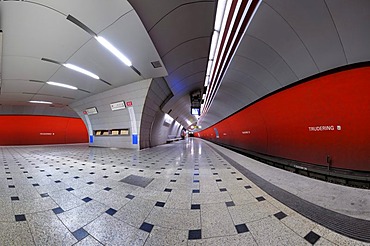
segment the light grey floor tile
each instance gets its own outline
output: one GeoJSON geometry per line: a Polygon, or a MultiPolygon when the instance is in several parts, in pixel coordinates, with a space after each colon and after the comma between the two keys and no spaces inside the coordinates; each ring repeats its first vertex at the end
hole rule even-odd
{"type": "Polygon", "coordinates": [[[100,246],[104,245],[102,244],[94,238],[93,237],[89,235],[90,236],[88,236],[77,243],[73,245],[77,246],[100,246]]]}
{"type": "Polygon", "coordinates": [[[26,221],[21,221],[23,222],[10,222],[12,223],[4,222],[0,222],[0,243],[1,245],[12,246],[25,246],[34,245],[34,243],[30,230],[26,221]]]}
{"type": "Polygon", "coordinates": [[[63,223],[67,226],[69,230],[73,232],[91,222],[98,217],[108,209],[110,209],[108,207],[95,201],[90,201],[80,206],[65,212],[58,214],[58,216],[63,223]]]}
{"type": "Polygon", "coordinates": [[[188,231],[184,230],[175,230],[166,228],[162,228],[155,226],[151,232],[145,244],[147,246],[186,246],[187,244],[188,231]]]}
{"type": "Polygon", "coordinates": [[[139,229],[133,227],[107,214],[103,214],[94,221],[88,225],[84,227],[86,231],[100,242],[105,245],[118,245],[116,246],[128,245],[133,246],[138,245],[144,245],[145,241],[149,234],[139,229]]]}
{"type": "Polygon", "coordinates": [[[205,204],[201,205],[201,214],[202,234],[202,238],[218,237],[222,236],[233,235],[237,234],[237,232],[234,225],[225,203],[219,203],[217,204],[205,204]]]}
{"type": "Polygon", "coordinates": [[[114,217],[127,223],[135,227],[139,228],[149,214],[152,210],[156,202],[155,201],[142,199],[138,197],[133,198],[131,201],[126,198],[129,202],[123,207],[114,214],[114,217]]]}
{"type": "Polygon", "coordinates": [[[201,229],[200,214],[200,210],[190,210],[170,209],[159,207],[154,207],[153,209],[145,221],[151,224],[160,226],[160,227],[176,229],[180,230],[201,229]]]}

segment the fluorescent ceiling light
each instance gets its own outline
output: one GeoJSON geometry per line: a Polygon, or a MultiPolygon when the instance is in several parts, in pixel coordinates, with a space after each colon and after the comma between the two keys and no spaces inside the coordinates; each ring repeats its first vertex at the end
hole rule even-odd
{"type": "Polygon", "coordinates": [[[100,36],[95,36],[95,39],[107,49],[119,59],[126,65],[131,67],[132,65],[131,61],[125,56],[116,48],[109,42],[104,38],[100,36]]]}
{"type": "Polygon", "coordinates": [[[46,83],[48,84],[61,87],[69,89],[75,90],[79,89],[77,87],[61,83],[49,81],[46,83]]]}
{"type": "Polygon", "coordinates": [[[222,22],[224,15],[226,5],[227,1],[225,0],[218,0],[217,9],[215,20],[214,30],[220,31],[222,22]]]}
{"type": "Polygon", "coordinates": [[[52,102],[44,101],[32,101],[34,100],[28,102],[32,103],[43,104],[52,104],[52,102]]]}
{"type": "Polygon", "coordinates": [[[91,77],[95,79],[100,79],[97,75],[89,71],[72,64],[67,63],[62,65],[64,66],[75,71],[82,73],[91,77]]]}
{"type": "Polygon", "coordinates": [[[213,34],[210,48],[209,59],[212,60],[214,59],[216,47],[218,43],[219,36],[219,32],[218,31],[214,31],[213,34]]]}

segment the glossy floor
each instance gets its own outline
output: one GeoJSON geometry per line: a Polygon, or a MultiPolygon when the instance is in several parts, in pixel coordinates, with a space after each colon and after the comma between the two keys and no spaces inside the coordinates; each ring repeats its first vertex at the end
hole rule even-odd
{"type": "Polygon", "coordinates": [[[245,177],[204,141],[197,139],[189,139],[141,151],[117,149],[93,148],[83,145],[31,147],[5,147],[0,149],[0,245],[313,245],[366,245],[364,243],[350,239],[329,230],[309,220],[285,206],[267,194],[245,177]]]}

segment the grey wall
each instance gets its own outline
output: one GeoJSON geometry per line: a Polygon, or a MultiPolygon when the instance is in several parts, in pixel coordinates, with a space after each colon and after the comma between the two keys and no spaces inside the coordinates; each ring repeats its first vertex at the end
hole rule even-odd
{"type": "MultiPolygon", "coordinates": [[[[93,130],[115,129],[130,128],[130,136],[94,136],[94,143],[90,143],[90,146],[128,148],[139,149],[139,144],[133,144],[132,141],[132,127],[129,112],[129,106],[125,109],[114,111],[111,110],[110,103],[124,100],[125,102],[132,101],[133,105],[132,107],[135,113],[137,132],[140,133],[141,123],[144,103],[152,80],[148,79],[115,88],[111,90],[91,96],[70,105],[81,117],[88,127],[88,123],[83,113],[84,110],[91,107],[96,107],[99,113],[94,115],[89,115],[89,119],[93,130]]],[[[140,136],[139,138],[139,142],[140,144],[140,136]]]]}
{"type": "Polygon", "coordinates": [[[161,110],[161,106],[166,99],[172,98],[172,93],[167,85],[166,81],[162,78],[155,78],[152,82],[148,91],[143,111],[141,124],[140,131],[140,149],[152,147],[166,143],[169,135],[173,135],[180,136],[177,132],[180,124],[172,119],[170,123],[165,123],[166,114],[161,110]]]}

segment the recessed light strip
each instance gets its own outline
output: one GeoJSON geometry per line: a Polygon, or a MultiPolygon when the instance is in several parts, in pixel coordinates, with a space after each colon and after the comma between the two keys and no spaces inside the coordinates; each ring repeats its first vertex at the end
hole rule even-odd
{"type": "Polygon", "coordinates": [[[115,47],[108,41],[104,38],[100,36],[95,36],[94,38],[102,45],[114,55],[126,65],[130,67],[132,66],[132,64],[130,60],[124,55],[115,47]]]}
{"type": "Polygon", "coordinates": [[[30,103],[41,104],[52,104],[52,102],[46,101],[40,101],[33,100],[29,101],[30,103]]]}
{"type": "Polygon", "coordinates": [[[78,90],[78,88],[77,87],[66,84],[61,83],[57,82],[49,81],[45,83],[47,83],[47,84],[61,87],[74,90],[78,90]]]}
{"type": "Polygon", "coordinates": [[[141,77],[141,73],[133,66],[131,61],[106,39],[104,37],[100,36],[93,31],[80,21],[74,17],[68,14],[67,19],[68,20],[75,24],[88,33],[93,37],[104,47],[108,50],[114,55],[122,62],[126,65],[130,67],[141,77]]]}
{"type": "Polygon", "coordinates": [[[237,22],[235,27],[235,18],[233,15],[233,23],[231,29],[237,30],[231,39],[227,42],[232,42],[227,45],[228,50],[223,50],[224,56],[221,62],[217,67],[217,73],[212,79],[211,90],[207,91],[207,95],[205,104],[202,111],[205,115],[208,111],[213,100],[220,86],[226,71],[230,64],[231,60],[235,54],[238,47],[251,21],[261,2],[260,0],[252,0],[247,3],[241,10],[236,8],[236,10],[233,14],[238,13],[237,15],[242,15],[240,19],[237,22]]]}
{"type": "Polygon", "coordinates": [[[64,65],[63,63],[63,66],[73,70],[81,73],[91,77],[98,80],[100,79],[97,75],[87,70],[77,66],[69,63],[65,63],[64,65]]]}

